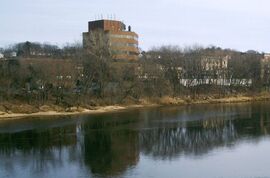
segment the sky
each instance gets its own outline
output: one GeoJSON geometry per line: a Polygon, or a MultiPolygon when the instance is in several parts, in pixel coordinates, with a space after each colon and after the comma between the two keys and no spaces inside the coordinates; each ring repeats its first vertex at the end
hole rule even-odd
{"type": "Polygon", "coordinates": [[[146,50],[163,45],[177,45],[181,47],[196,45],[208,46],[211,45],[243,51],[254,50],[261,52],[270,52],[270,0],[1,0],[0,5],[0,47],[6,47],[13,43],[27,41],[56,44],[61,46],[69,43],[82,42],[82,32],[87,31],[87,22],[93,20],[102,18],[115,18],[122,21],[127,25],[131,25],[133,30],[139,34],[139,43],[141,50],[146,50]]]}

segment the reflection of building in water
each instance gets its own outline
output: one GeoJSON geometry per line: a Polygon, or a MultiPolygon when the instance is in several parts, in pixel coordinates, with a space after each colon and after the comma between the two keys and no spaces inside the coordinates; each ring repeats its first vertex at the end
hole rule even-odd
{"type": "Polygon", "coordinates": [[[89,121],[87,125],[84,129],[85,134],[84,137],[84,159],[85,163],[90,169],[93,174],[105,176],[118,176],[122,174],[129,168],[134,166],[139,162],[139,158],[138,135],[136,131],[124,130],[111,130],[117,128],[117,126],[122,126],[131,122],[133,122],[132,119],[122,119],[118,118],[109,120],[107,119],[98,118],[97,120],[93,120],[89,121]],[[96,131],[91,129],[98,129],[96,131]]]}
{"type": "Polygon", "coordinates": [[[210,113],[208,112],[205,113],[206,115],[205,116],[203,111],[201,112],[203,117],[205,117],[207,118],[207,120],[203,120],[203,127],[206,128],[212,128],[223,127],[226,122],[231,119],[234,119],[237,115],[237,119],[251,119],[252,117],[252,105],[249,103],[239,103],[241,104],[237,104],[229,105],[231,104],[225,105],[220,105],[214,106],[215,108],[215,112],[210,115],[210,116],[206,114],[210,113]]]}

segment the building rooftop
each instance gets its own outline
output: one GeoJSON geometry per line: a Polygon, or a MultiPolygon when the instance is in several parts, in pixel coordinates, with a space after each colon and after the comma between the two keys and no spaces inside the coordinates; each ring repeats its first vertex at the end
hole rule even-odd
{"type": "Polygon", "coordinates": [[[126,29],[126,27],[124,23],[120,21],[113,20],[109,20],[103,19],[102,20],[90,21],[88,23],[89,27],[89,31],[100,29],[106,31],[125,31],[126,29]]]}

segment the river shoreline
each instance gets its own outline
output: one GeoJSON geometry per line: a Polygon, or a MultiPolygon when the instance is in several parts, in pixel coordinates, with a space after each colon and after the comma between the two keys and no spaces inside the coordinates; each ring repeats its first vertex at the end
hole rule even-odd
{"type": "Polygon", "coordinates": [[[152,104],[150,105],[137,105],[121,106],[117,105],[111,106],[98,107],[92,110],[88,109],[81,109],[81,111],[76,111],[72,112],[64,111],[60,112],[56,111],[48,111],[44,112],[42,111],[34,113],[26,114],[28,113],[4,113],[0,114],[0,121],[3,120],[11,120],[23,118],[32,117],[40,117],[45,116],[43,117],[50,116],[67,116],[78,115],[97,114],[106,113],[119,111],[138,108],[146,107],[150,107],[161,106],[156,104],[152,104]]]}
{"type": "Polygon", "coordinates": [[[82,108],[78,109],[75,108],[73,111],[57,111],[53,110],[45,111],[40,111],[32,113],[21,113],[1,112],[0,110],[0,120],[7,120],[24,118],[28,117],[55,116],[62,116],[81,115],[94,114],[114,112],[126,110],[130,109],[147,107],[170,106],[182,106],[189,105],[206,104],[239,103],[247,102],[262,101],[266,101],[270,100],[270,95],[262,95],[258,96],[239,96],[229,97],[214,99],[205,98],[203,99],[189,100],[185,100],[178,98],[176,98],[166,97],[156,103],[151,103],[131,105],[120,105],[104,106],[94,107],[91,109],[82,108]]]}

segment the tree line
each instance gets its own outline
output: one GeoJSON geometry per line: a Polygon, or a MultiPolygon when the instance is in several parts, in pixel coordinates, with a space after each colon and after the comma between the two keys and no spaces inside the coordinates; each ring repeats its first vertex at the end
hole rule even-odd
{"type": "Polygon", "coordinates": [[[17,43],[4,48],[0,48],[0,52],[4,54],[7,58],[11,57],[10,53],[15,52],[16,52],[16,56],[21,57],[27,58],[31,58],[40,57],[38,58],[44,57],[61,58],[65,58],[76,55],[77,52],[80,52],[80,49],[82,49],[81,44],[77,43],[66,44],[62,47],[57,46],[57,45],[47,43],[31,42],[27,41],[25,42],[17,43]]]}
{"type": "Polygon", "coordinates": [[[40,105],[48,103],[53,103],[66,106],[79,105],[102,105],[132,103],[138,103],[145,99],[157,99],[167,96],[171,97],[195,99],[199,97],[223,97],[233,95],[240,93],[253,93],[268,90],[269,86],[269,81],[268,68],[263,70],[261,60],[265,55],[255,51],[248,51],[244,53],[235,50],[227,49],[223,49],[213,46],[204,48],[204,47],[195,46],[186,48],[181,48],[177,46],[165,46],[157,47],[142,53],[137,61],[115,60],[107,43],[98,42],[100,38],[91,40],[95,41],[90,49],[84,49],[80,44],[74,44],[60,48],[60,47],[28,42],[16,44],[12,48],[4,49],[2,51],[16,51],[18,55],[14,58],[0,61],[0,102],[13,101],[40,105]]]}

